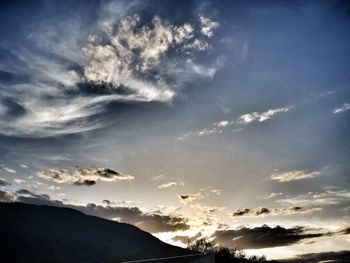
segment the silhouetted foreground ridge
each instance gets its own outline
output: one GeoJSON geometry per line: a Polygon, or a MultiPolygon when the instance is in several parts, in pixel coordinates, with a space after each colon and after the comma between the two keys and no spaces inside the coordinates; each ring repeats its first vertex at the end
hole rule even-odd
{"type": "Polygon", "coordinates": [[[111,221],[96,217],[87,215],[72,209],[16,203],[0,203],[0,245],[1,255],[0,262],[9,263],[16,262],[25,263],[91,263],[118,262],[156,257],[174,256],[188,254],[186,250],[166,244],[148,233],[132,225],[111,221]]]}

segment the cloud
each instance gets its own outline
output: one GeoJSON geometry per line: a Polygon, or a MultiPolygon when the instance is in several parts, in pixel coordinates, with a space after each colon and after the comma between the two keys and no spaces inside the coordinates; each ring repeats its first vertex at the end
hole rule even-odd
{"type": "Polygon", "coordinates": [[[294,106],[286,106],[281,108],[270,109],[264,112],[257,112],[247,113],[240,116],[234,119],[227,119],[215,122],[209,127],[203,128],[203,129],[188,133],[178,138],[179,140],[183,140],[189,137],[193,136],[200,137],[215,134],[221,134],[225,130],[231,128],[232,131],[237,132],[242,131],[244,126],[250,124],[254,122],[264,122],[270,119],[275,115],[279,113],[286,112],[290,111],[294,106]]]}
{"type": "Polygon", "coordinates": [[[281,203],[300,206],[318,206],[339,205],[343,205],[345,206],[349,204],[350,193],[349,190],[343,189],[334,190],[333,191],[329,190],[322,192],[311,192],[304,194],[294,196],[290,196],[287,198],[283,198],[276,200],[277,203],[281,203]]]}
{"type": "Polygon", "coordinates": [[[3,170],[8,173],[15,174],[16,172],[17,171],[13,169],[8,167],[2,167],[2,171],[3,170]]]}
{"type": "MultiPolygon", "coordinates": [[[[43,138],[85,132],[102,128],[113,123],[106,120],[106,112],[114,111],[110,104],[124,104],[132,106],[154,102],[169,103],[184,89],[188,82],[202,78],[212,78],[222,63],[206,65],[197,61],[197,55],[210,49],[209,39],[203,40],[200,27],[188,23],[172,24],[157,15],[150,21],[137,15],[124,17],[119,16],[111,16],[107,19],[94,20],[88,30],[78,18],[66,23],[60,23],[39,27],[27,37],[36,51],[28,47],[5,49],[1,48],[0,52],[7,54],[1,64],[7,71],[0,72],[0,85],[4,95],[0,99],[0,134],[10,136],[43,138]],[[16,80],[7,82],[5,86],[1,80],[10,78],[16,80]],[[8,65],[13,65],[8,70],[8,65]]],[[[212,33],[215,22],[211,21],[206,24],[208,34],[212,33]]]]}
{"type": "Polygon", "coordinates": [[[347,235],[350,234],[350,226],[346,226],[348,227],[345,227],[337,232],[337,234],[343,235],[347,235]]]}
{"type": "MultiPolygon", "coordinates": [[[[175,77],[172,72],[179,72],[180,68],[172,69],[174,64],[170,57],[172,52],[185,55],[193,51],[203,51],[210,47],[208,43],[196,38],[196,32],[194,26],[188,23],[180,25],[173,25],[158,16],[154,16],[150,24],[145,24],[138,15],[135,15],[124,18],[116,23],[110,22],[104,24],[102,30],[106,36],[104,39],[96,35],[91,35],[89,43],[82,49],[89,61],[88,65],[84,67],[84,75],[87,81],[99,84],[108,83],[112,89],[117,89],[123,86],[132,91],[134,96],[146,101],[160,101],[162,102],[171,101],[176,94],[175,83],[168,83],[169,77],[175,77]],[[173,63],[170,69],[168,63],[173,63]]],[[[197,64],[192,64],[192,72],[201,75],[208,75],[212,77],[215,73],[216,69],[208,69],[204,66],[197,64]]],[[[207,32],[212,32],[214,22],[206,20],[206,24],[207,32]]],[[[186,60],[179,63],[184,63],[182,66],[186,64],[186,60]]]]}
{"type": "Polygon", "coordinates": [[[179,185],[178,184],[177,182],[168,182],[170,183],[165,183],[158,186],[159,189],[163,189],[168,188],[175,186],[179,185]]]}
{"type": "Polygon", "coordinates": [[[21,185],[26,183],[26,181],[22,179],[15,178],[13,181],[17,184],[21,185]]]}
{"type": "Polygon", "coordinates": [[[11,202],[15,201],[15,196],[10,192],[6,190],[0,190],[0,202],[11,202]]]}
{"type": "Polygon", "coordinates": [[[5,186],[12,185],[4,179],[0,177],[0,186],[5,186]]]}
{"type": "Polygon", "coordinates": [[[204,36],[205,35],[210,38],[211,37],[214,35],[213,31],[219,27],[219,23],[211,20],[211,19],[208,18],[203,16],[200,16],[201,28],[201,32],[204,36]]]}
{"type": "Polygon", "coordinates": [[[289,171],[281,172],[276,174],[272,174],[270,177],[271,180],[273,180],[281,182],[288,182],[301,180],[314,178],[319,176],[322,175],[320,172],[316,171],[296,170],[292,170],[294,171],[289,171]]]}
{"type": "Polygon", "coordinates": [[[282,195],[282,193],[281,193],[271,192],[273,193],[266,194],[259,198],[266,200],[276,198],[278,196],[282,195]]]}
{"type": "Polygon", "coordinates": [[[212,189],[211,192],[212,193],[219,196],[220,195],[221,195],[222,190],[220,189],[212,189]]]}
{"type": "Polygon", "coordinates": [[[283,260],[283,262],[290,263],[298,263],[319,262],[349,262],[350,260],[350,251],[346,251],[342,250],[344,251],[335,251],[316,253],[311,253],[299,255],[292,259],[283,260]]]}
{"type": "Polygon", "coordinates": [[[350,110],[350,103],[344,103],[343,105],[337,108],[336,107],[333,111],[333,114],[337,114],[350,110]]]}
{"type": "Polygon", "coordinates": [[[253,217],[270,215],[274,216],[281,215],[303,214],[321,210],[321,208],[317,207],[310,207],[290,206],[292,207],[284,208],[268,208],[264,207],[254,208],[250,208],[240,209],[233,212],[233,217],[253,217]]]}
{"type": "Polygon", "coordinates": [[[292,106],[286,106],[286,107],[271,109],[267,111],[263,112],[255,112],[249,113],[242,115],[238,118],[238,123],[244,124],[248,124],[252,122],[262,122],[266,121],[270,119],[275,115],[279,113],[286,112],[287,112],[292,109],[292,106]]]}
{"type": "Polygon", "coordinates": [[[212,206],[205,206],[198,204],[193,204],[195,205],[191,205],[191,208],[200,210],[203,213],[207,215],[209,214],[213,214],[216,213],[221,212],[226,209],[226,207],[212,206]]]}
{"type": "Polygon", "coordinates": [[[307,229],[303,227],[299,226],[288,228],[280,227],[282,226],[271,227],[267,225],[262,225],[264,226],[251,228],[244,227],[234,230],[218,230],[212,235],[214,242],[224,246],[233,247],[237,247],[241,249],[256,249],[273,247],[286,246],[299,242],[305,239],[315,238],[320,237],[326,235],[325,233],[312,233],[307,229]]]}
{"type": "Polygon", "coordinates": [[[182,236],[178,235],[173,237],[172,240],[176,242],[178,241],[184,244],[188,244],[193,242],[202,237],[202,233],[200,232],[199,231],[196,235],[192,236],[182,236]]]}
{"type": "Polygon", "coordinates": [[[97,181],[111,182],[122,181],[127,181],[134,180],[133,176],[118,172],[108,168],[100,168],[96,169],[92,168],[77,168],[76,170],[70,171],[66,169],[59,169],[61,170],[51,169],[45,170],[37,172],[37,176],[43,179],[54,182],[59,183],[73,183],[76,185],[85,185],[90,186],[96,184],[97,181]]]}
{"type": "Polygon", "coordinates": [[[199,200],[203,198],[204,197],[202,193],[198,192],[197,193],[193,193],[186,195],[180,195],[179,198],[182,203],[185,204],[191,203],[197,200],[199,200]]]}
{"type": "Polygon", "coordinates": [[[0,191],[0,200],[7,200],[42,205],[50,205],[75,209],[87,214],[101,217],[103,218],[116,220],[120,222],[130,223],[146,231],[153,233],[182,231],[190,229],[187,218],[173,214],[164,214],[158,211],[149,213],[141,211],[139,207],[111,206],[112,202],[108,200],[104,200],[103,205],[99,205],[91,203],[87,204],[86,206],[67,203],[63,203],[62,201],[52,200],[47,194],[37,194],[25,189],[20,189],[14,194],[2,191],[0,191]]]}

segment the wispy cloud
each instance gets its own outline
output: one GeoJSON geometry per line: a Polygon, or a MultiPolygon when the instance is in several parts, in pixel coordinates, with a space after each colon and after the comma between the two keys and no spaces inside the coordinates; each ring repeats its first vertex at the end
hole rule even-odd
{"type": "Polygon", "coordinates": [[[194,136],[199,137],[214,134],[221,134],[224,130],[229,129],[236,132],[241,131],[243,127],[254,122],[264,122],[270,119],[275,115],[281,113],[290,111],[294,107],[290,105],[280,108],[270,109],[264,112],[254,112],[248,113],[241,115],[234,119],[227,119],[216,122],[211,125],[211,127],[207,127],[200,130],[194,132],[190,132],[178,138],[179,140],[183,140],[189,137],[194,136]]]}
{"type": "Polygon", "coordinates": [[[319,176],[323,174],[322,173],[318,171],[297,170],[291,170],[293,171],[286,171],[273,174],[270,177],[271,180],[273,180],[281,182],[288,182],[301,180],[314,178],[319,176]]]}
{"type": "Polygon", "coordinates": [[[337,114],[350,110],[350,103],[344,103],[343,105],[337,108],[336,107],[333,111],[333,114],[337,114]]]}
{"type": "Polygon", "coordinates": [[[260,196],[259,195],[259,199],[262,199],[266,200],[276,198],[277,196],[281,196],[283,194],[280,192],[273,192],[271,193],[260,196]]]}
{"type": "Polygon", "coordinates": [[[1,169],[6,172],[8,173],[15,174],[16,172],[16,170],[15,169],[4,166],[2,166],[1,169]]]}
{"type": "Polygon", "coordinates": [[[176,186],[183,185],[185,184],[182,182],[172,181],[174,182],[170,182],[159,185],[158,186],[159,189],[164,189],[176,186]]]}
{"type": "Polygon", "coordinates": [[[330,190],[322,192],[310,192],[306,194],[302,194],[279,199],[275,202],[285,204],[303,206],[317,206],[340,205],[344,205],[344,207],[348,206],[349,202],[350,195],[350,191],[345,189],[340,189],[338,190],[330,190]]]}
{"type": "Polygon", "coordinates": [[[37,48],[36,53],[29,49],[5,50],[16,58],[10,62],[19,64],[9,74],[11,78],[21,80],[5,86],[0,101],[0,133],[9,136],[34,137],[49,137],[83,132],[101,128],[110,124],[103,119],[102,115],[108,110],[107,106],[111,103],[142,103],[157,102],[168,103],[181,92],[187,81],[204,77],[212,78],[221,64],[206,65],[197,61],[193,55],[199,52],[206,52],[211,46],[208,41],[217,26],[215,22],[200,16],[201,25],[194,23],[172,24],[157,15],[148,23],[137,15],[124,17],[116,16],[112,19],[96,21],[95,33],[88,36],[80,24],[59,25],[40,28],[28,37],[37,48]],[[74,37],[60,38],[57,32],[74,37]],[[74,36],[87,36],[85,40],[75,38],[74,36]],[[85,43],[81,47],[76,43],[85,43]],[[176,63],[174,63],[174,54],[176,54],[176,63]]]}

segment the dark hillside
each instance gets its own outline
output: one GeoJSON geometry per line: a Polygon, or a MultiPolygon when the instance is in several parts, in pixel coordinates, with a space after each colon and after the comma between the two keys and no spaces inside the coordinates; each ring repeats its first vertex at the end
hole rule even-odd
{"type": "Polygon", "coordinates": [[[186,254],[186,250],[169,245],[159,240],[150,234],[131,225],[107,220],[100,218],[86,215],[73,209],[34,205],[19,203],[0,203],[0,238],[1,262],[8,263],[16,262],[39,263],[43,262],[48,263],[75,263],[82,262],[87,263],[120,262],[124,260],[133,260],[145,258],[171,256],[186,254]]]}

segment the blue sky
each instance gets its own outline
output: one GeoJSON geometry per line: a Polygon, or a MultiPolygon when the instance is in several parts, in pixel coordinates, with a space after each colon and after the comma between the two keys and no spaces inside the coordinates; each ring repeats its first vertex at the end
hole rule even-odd
{"type": "Polygon", "coordinates": [[[350,33],[349,6],[341,1],[190,1],[0,1],[0,175],[1,199],[72,206],[89,213],[133,223],[170,243],[184,245],[179,237],[206,236],[224,244],[243,247],[248,253],[265,254],[270,258],[291,257],[298,254],[324,252],[324,244],[330,244],[326,250],[338,251],[349,247],[349,236],[341,232],[348,227],[350,205],[349,200],[350,117],[349,60],[350,33]],[[255,244],[247,236],[266,230],[272,238],[277,224],[297,237],[294,241],[263,246],[255,244]],[[248,240],[227,242],[223,238],[223,233],[231,239],[245,233],[248,240]],[[151,215],[159,215],[161,230],[152,228],[151,215]],[[179,224],[173,226],[167,215],[174,216],[179,224]]]}

